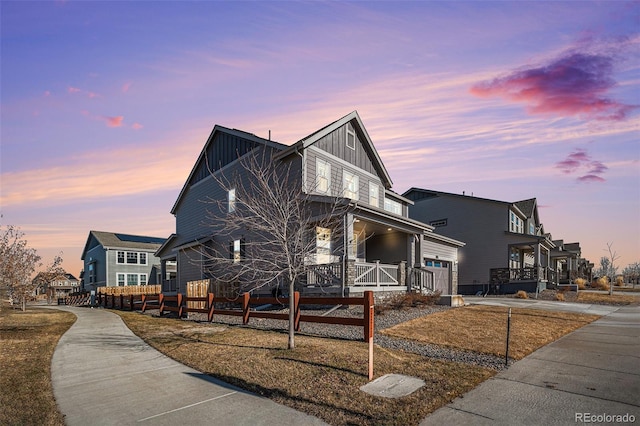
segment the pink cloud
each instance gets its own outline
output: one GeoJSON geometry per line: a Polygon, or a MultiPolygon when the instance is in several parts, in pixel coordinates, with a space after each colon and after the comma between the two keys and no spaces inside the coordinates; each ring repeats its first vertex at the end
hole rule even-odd
{"type": "Polygon", "coordinates": [[[105,119],[108,127],[120,127],[122,126],[124,117],[122,116],[108,117],[106,116],[102,118],[105,119]]]}
{"type": "Polygon", "coordinates": [[[127,93],[129,90],[132,84],[131,82],[126,82],[122,87],[121,89],[123,93],[127,93]]]}
{"type": "Polygon", "coordinates": [[[43,97],[47,97],[51,96],[51,92],[48,90],[43,93],[43,97]]]}
{"type": "Polygon", "coordinates": [[[570,52],[545,65],[523,69],[495,79],[478,83],[471,87],[470,92],[479,97],[499,96],[511,101],[525,103],[529,112],[533,114],[548,113],[563,116],[581,116],[592,119],[617,121],[626,119],[629,113],[639,107],[620,103],[607,97],[607,92],[617,84],[611,77],[613,70],[613,57],[597,54],[575,53],[570,52]]]}
{"type": "Polygon", "coordinates": [[[591,174],[587,175],[586,175],[576,178],[580,182],[588,183],[593,182],[605,182],[605,179],[599,176],[591,174]]]}
{"type": "Polygon", "coordinates": [[[607,171],[608,167],[600,161],[592,160],[586,150],[579,148],[570,153],[566,158],[556,163],[555,167],[561,170],[563,174],[588,173],[577,178],[577,181],[586,183],[593,182],[603,182],[606,180],[600,176],[599,176],[607,171]]]}
{"type": "Polygon", "coordinates": [[[69,86],[67,90],[69,94],[70,93],[77,93],[81,92],[81,89],[74,87],[69,86]]]}
{"type": "Polygon", "coordinates": [[[143,128],[144,126],[136,122],[137,123],[133,123],[131,127],[135,130],[138,130],[143,128]]]}

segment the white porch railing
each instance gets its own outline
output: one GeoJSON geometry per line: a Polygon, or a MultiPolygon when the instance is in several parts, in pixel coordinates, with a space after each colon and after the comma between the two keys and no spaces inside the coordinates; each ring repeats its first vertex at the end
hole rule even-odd
{"type": "Polygon", "coordinates": [[[355,262],[355,277],[353,286],[358,287],[369,287],[373,286],[377,287],[388,286],[396,286],[405,285],[399,283],[398,270],[398,265],[391,265],[381,264],[378,262],[373,263],[355,262]]]}

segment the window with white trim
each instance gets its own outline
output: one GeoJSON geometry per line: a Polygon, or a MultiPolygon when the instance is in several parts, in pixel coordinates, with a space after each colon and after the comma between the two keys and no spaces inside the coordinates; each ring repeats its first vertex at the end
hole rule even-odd
{"type": "Polygon", "coordinates": [[[143,265],[147,265],[147,253],[139,253],[139,264],[143,265]]]}
{"type": "Polygon", "coordinates": [[[346,128],[346,146],[351,149],[355,151],[356,143],[356,137],[355,132],[351,129],[349,125],[347,125],[346,128]]]}
{"type": "Polygon", "coordinates": [[[125,252],[123,251],[118,251],[117,254],[117,263],[120,264],[124,264],[125,262],[125,252]]]}
{"type": "Polygon", "coordinates": [[[318,264],[323,264],[331,262],[331,230],[328,228],[316,227],[316,260],[318,264]]]}
{"type": "Polygon", "coordinates": [[[388,199],[390,198],[385,198],[384,205],[384,210],[398,215],[402,215],[402,204],[394,200],[388,199]]]}
{"type": "Polygon", "coordinates": [[[139,277],[139,285],[147,285],[147,274],[140,274],[139,277]]]}
{"type": "Polygon", "coordinates": [[[117,251],[116,262],[117,264],[140,265],[148,265],[148,258],[147,253],[143,252],[123,251],[117,251]]]}
{"type": "Polygon", "coordinates": [[[349,198],[355,200],[359,200],[359,177],[356,175],[345,170],[343,173],[343,177],[344,197],[349,198]]]}
{"type": "Polygon", "coordinates": [[[241,240],[234,240],[233,245],[233,263],[237,263],[241,261],[241,240]]]}
{"type": "Polygon", "coordinates": [[[524,232],[524,222],[515,212],[511,211],[510,212],[510,223],[509,228],[510,232],[518,233],[523,234],[524,232]]]}
{"type": "Polygon", "coordinates": [[[231,188],[228,192],[228,212],[231,213],[235,211],[236,207],[236,192],[235,188],[231,188]]]}
{"type": "Polygon", "coordinates": [[[380,207],[379,202],[379,185],[376,184],[370,181],[369,186],[369,204],[376,207],[380,207]]]}
{"type": "Polygon", "coordinates": [[[320,158],[316,158],[316,179],[317,191],[323,193],[329,193],[331,181],[330,177],[331,171],[331,165],[326,161],[320,158]]]}
{"type": "Polygon", "coordinates": [[[138,264],[138,253],[136,252],[126,252],[127,262],[127,264],[138,264]]]}
{"type": "Polygon", "coordinates": [[[117,286],[125,286],[125,274],[123,273],[117,273],[117,286]]]}
{"type": "Polygon", "coordinates": [[[138,284],[138,274],[127,274],[127,286],[137,286],[138,284]]]}

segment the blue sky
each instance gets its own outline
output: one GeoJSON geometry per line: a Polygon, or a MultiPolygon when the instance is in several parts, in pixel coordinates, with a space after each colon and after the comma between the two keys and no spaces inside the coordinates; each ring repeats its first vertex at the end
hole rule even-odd
{"type": "Polygon", "coordinates": [[[640,260],[640,111],[640,3],[619,1],[595,2],[171,2],[167,1],[109,2],[1,2],[1,223],[20,226],[34,246],[47,258],[62,249],[68,271],[79,274],[81,251],[90,229],[167,237],[175,228],[169,211],[214,124],[237,128],[290,144],[351,111],[357,109],[394,182],[394,189],[401,193],[414,186],[508,201],[537,197],[542,221],[554,238],[581,242],[584,256],[597,263],[611,241],[623,265],[640,260]]]}

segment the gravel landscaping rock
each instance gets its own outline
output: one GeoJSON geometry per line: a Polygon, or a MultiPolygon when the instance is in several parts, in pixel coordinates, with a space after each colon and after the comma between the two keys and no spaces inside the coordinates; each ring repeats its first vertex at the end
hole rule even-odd
{"type": "MultiPolygon", "coordinates": [[[[443,311],[452,308],[444,306],[425,306],[386,311],[375,316],[375,331],[374,342],[381,347],[418,354],[427,358],[472,364],[496,370],[500,370],[505,367],[503,358],[495,356],[445,347],[386,336],[379,333],[379,331],[410,320],[434,313],[443,311]]],[[[299,334],[349,340],[363,340],[363,327],[302,322],[299,334]]],[[[251,318],[248,325],[242,325],[242,319],[238,317],[222,315],[215,315],[213,324],[224,324],[283,332],[288,331],[288,322],[283,320],[251,318]]],[[[363,317],[363,306],[354,306],[346,308],[302,310],[302,314],[347,317],[363,317]]],[[[205,314],[189,313],[189,320],[206,322],[205,314]]],[[[270,312],[287,313],[289,309],[272,309],[270,312]]]]}

